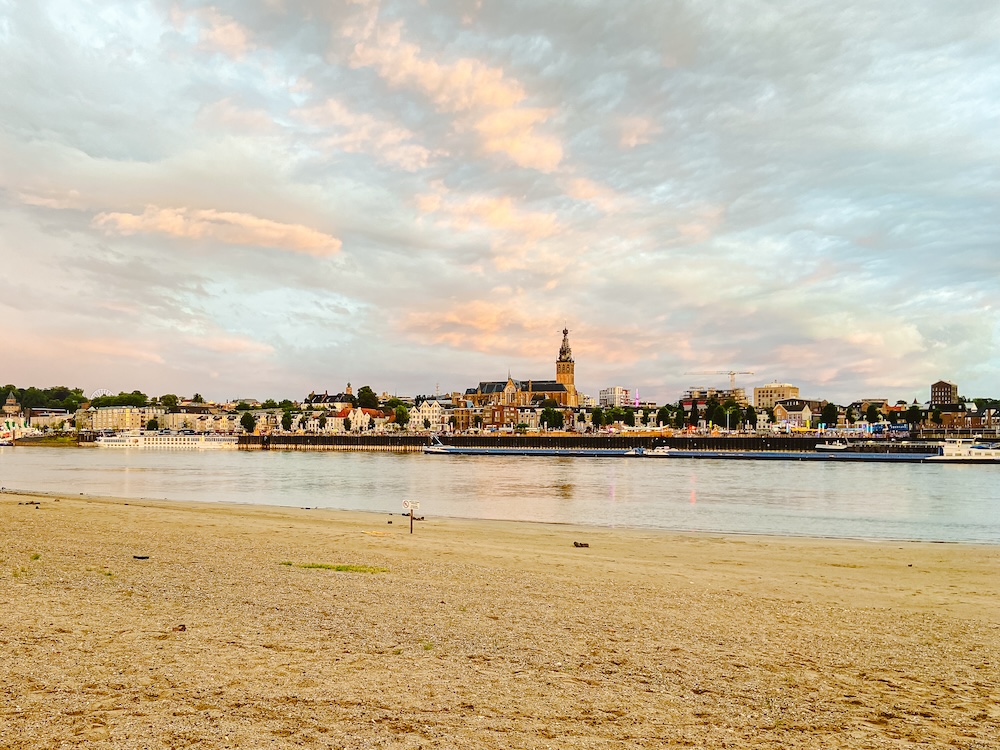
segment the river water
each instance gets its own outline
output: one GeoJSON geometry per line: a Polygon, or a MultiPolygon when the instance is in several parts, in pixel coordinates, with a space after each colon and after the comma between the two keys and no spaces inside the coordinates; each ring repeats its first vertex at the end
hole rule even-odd
{"type": "Polygon", "coordinates": [[[1000,466],[748,461],[666,459],[445,456],[400,453],[244,451],[128,451],[93,448],[0,448],[0,486],[57,493],[360,510],[400,513],[402,499],[421,501],[420,515],[572,523],[589,525],[824,537],[1000,543],[1000,466]]]}

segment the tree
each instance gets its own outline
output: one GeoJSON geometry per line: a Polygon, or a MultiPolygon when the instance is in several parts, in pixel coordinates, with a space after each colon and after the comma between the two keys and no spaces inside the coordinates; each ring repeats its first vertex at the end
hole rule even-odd
{"type": "Polygon", "coordinates": [[[377,409],[379,405],[378,397],[370,386],[365,385],[360,388],[357,395],[358,406],[362,408],[377,409]]]}
{"type": "Polygon", "coordinates": [[[916,404],[912,404],[905,412],[904,417],[907,423],[912,427],[914,427],[922,421],[922,408],[916,404]]]}
{"type": "Polygon", "coordinates": [[[425,417],[423,420],[423,426],[425,430],[430,429],[431,425],[430,419],[425,417]]]}
{"type": "Polygon", "coordinates": [[[352,423],[350,418],[345,418],[344,421],[344,427],[345,431],[350,432],[352,427],[352,423]]]}
{"type": "Polygon", "coordinates": [[[279,408],[278,403],[272,399],[268,399],[262,404],[261,408],[266,409],[275,409],[279,408]]]}
{"type": "Polygon", "coordinates": [[[943,424],[943,420],[942,413],[940,408],[935,408],[932,412],[931,417],[931,421],[935,424],[939,426],[943,424]]]}
{"type": "Polygon", "coordinates": [[[594,428],[601,428],[605,423],[605,415],[603,409],[599,407],[595,407],[591,413],[591,420],[594,428]]]}
{"type": "Polygon", "coordinates": [[[550,407],[543,409],[540,419],[543,425],[549,429],[562,429],[564,422],[564,417],[562,412],[556,409],[550,407]]]}
{"type": "Polygon", "coordinates": [[[252,433],[256,427],[256,420],[253,415],[249,410],[244,410],[239,423],[246,433],[252,433]]]}
{"type": "Polygon", "coordinates": [[[163,407],[167,409],[171,409],[177,407],[179,400],[178,396],[174,394],[166,394],[160,397],[160,402],[163,407]]]}
{"type": "Polygon", "coordinates": [[[866,421],[870,424],[873,424],[879,421],[880,414],[877,407],[873,404],[869,404],[866,410],[865,417],[866,421]]]}
{"type": "Polygon", "coordinates": [[[327,417],[324,415],[319,418],[318,422],[318,426],[320,430],[325,430],[327,423],[327,417]]]}
{"type": "Polygon", "coordinates": [[[400,404],[395,408],[395,421],[400,427],[404,427],[409,422],[410,418],[407,408],[404,405],[400,404]]]}
{"type": "Polygon", "coordinates": [[[296,406],[295,403],[288,399],[284,399],[277,404],[278,408],[285,410],[291,410],[297,407],[296,406]]]}
{"type": "Polygon", "coordinates": [[[247,403],[240,401],[236,406],[236,412],[243,411],[249,411],[250,407],[247,403]]]}
{"type": "Polygon", "coordinates": [[[450,416],[448,419],[448,423],[451,428],[454,429],[457,423],[457,421],[455,416],[450,416]]]}
{"type": "Polygon", "coordinates": [[[745,421],[750,425],[751,429],[756,429],[758,423],[758,419],[756,411],[753,406],[748,406],[744,416],[745,421]]]}
{"type": "Polygon", "coordinates": [[[683,407],[678,407],[674,413],[674,427],[681,429],[685,426],[685,413],[683,407]]]}
{"type": "Polygon", "coordinates": [[[660,426],[664,426],[669,424],[671,415],[670,410],[667,406],[664,405],[657,410],[656,417],[656,423],[660,426]]]}
{"type": "MultiPolygon", "coordinates": [[[[396,397],[392,397],[387,401],[385,405],[387,409],[394,411],[398,406],[404,405],[403,401],[396,397]]],[[[419,406],[419,403],[415,403],[415,406],[419,406]]]]}
{"type": "Polygon", "coordinates": [[[483,423],[483,417],[480,415],[475,415],[474,418],[474,424],[476,428],[481,428],[481,427],[483,423]]]}
{"type": "Polygon", "coordinates": [[[154,418],[149,420],[146,425],[146,430],[150,431],[154,431],[159,429],[159,425],[158,420],[154,418]]]}
{"type": "Polygon", "coordinates": [[[696,402],[692,402],[692,406],[689,415],[688,419],[688,423],[694,426],[697,426],[699,421],[699,411],[698,406],[696,402]]]}
{"type": "Polygon", "coordinates": [[[839,411],[838,407],[832,403],[827,403],[823,408],[821,412],[821,421],[828,426],[834,427],[838,424],[839,411]]]}
{"type": "Polygon", "coordinates": [[[845,417],[846,420],[849,425],[853,425],[857,420],[857,415],[855,411],[853,406],[848,406],[845,417]]]}
{"type": "Polygon", "coordinates": [[[632,409],[625,409],[623,416],[623,421],[626,425],[630,427],[634,427],[636,423],[635,414],[632,409]]]}
{"type": "Polygon", "coordinates": [[[291,411],[284,411],[281,420],[282,429],[286,431],[290,431],[293,420],[293,417],[291,411]]]}
{"type": "Polygon", "coordinates": [[[204,399],[200,393],[195,393],[193,397],[192,398],[192,402],[200,404],[200,403],[204,403],[204,399]]]}
{"type": "Polygon", "coordinates": [[[551,398],[546,398],[541,402],[541,406],[543,409],[547,408],[551,408],[553,409],[558,408],[559,404],[555,399],[551,398]]]}

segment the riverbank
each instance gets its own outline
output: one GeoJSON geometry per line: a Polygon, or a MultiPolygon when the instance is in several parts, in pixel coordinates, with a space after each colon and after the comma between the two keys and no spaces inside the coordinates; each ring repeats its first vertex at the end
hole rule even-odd
{"type": "Polygon", "coordinates": [[[683,744],[717,747],[994,747],[1000,739],[1000,548],[991,546],[752,537],[428,518],[410,536],[407,518],[387,514],[8,493],[0,496],[0,626],[6,674],[0,694],[0,746],[175,747],[204,743],[214,747],[660,747],[683,744]]]}

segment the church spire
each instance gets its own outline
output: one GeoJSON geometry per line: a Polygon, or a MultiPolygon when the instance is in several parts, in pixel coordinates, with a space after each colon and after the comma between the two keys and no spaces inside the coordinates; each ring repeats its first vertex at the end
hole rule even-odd
{"type": "Polygon", "coordinates": [[[572,353],[568,338],[569,329],[564,327],[563,332],[563,338],[559,353],[558,362],[573,362],[572,353]]]}

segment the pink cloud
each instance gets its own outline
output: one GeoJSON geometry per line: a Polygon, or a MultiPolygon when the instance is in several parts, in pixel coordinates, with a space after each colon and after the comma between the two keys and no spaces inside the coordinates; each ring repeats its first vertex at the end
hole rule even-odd
{"type": "Polygon", "coordinates": [[[270,345],[240,336],[218,335],[199,337],[188,339],[191,345],[214,352],[226,354],[257,354],[266,355],[274,352],[274,348],[270,345]]]}
{"type": "Polygon", "coordinates": [[[446,188],[440,183],[435,183],[434,192],[416,196],[417,208],[422,212],[440,214],[442,223],[459,230],[470,230],[480,228],[496,229],[533,240],[551,236],[560,231],[560,225],[555,214],[523,210],[516,205],[512,198],[506,196],[496,197],[477,195],[471,197],[458,199],[450,197],[446,188]]]}
{"type": "Polygon", "coordinates": [[[261,109],[246,109],[241,107],[231,98],[226,98],[203,107],[199,117],[200,121],[212,126],[235,130],[242,133],[272,133],[277,131],[278,127],[269,113],[261,109]]]}
{"type": "Polygon", "coordinates": [[[253,46],[249,30],[230,17],[221,13],[214,6],[186,11],[175,5],[171,10],[171,17],[176,29],[183,29],[192,17],[198,24],[199,47],[206,50],[222,52],[235,59],[241,59],[253,46]]]}
{"type": "Polygon", "coordinates": [[[385,122],[369,114],[351,112],[338,101],[331,99],[321,105],[297,110],[293,113],[309,124],[319,128],[340,130],[323,140],[324,146],[353,153],[369,153],[386,162],[394,164],[408,171],[415,171],[426,166],[432,153],[426,148],[413,142],[415,134],[403,127],[385,122]]]}
{"type": "Polygon", "coordinates": [[[107,231],[125,235],[140,233],[155,233],[184,238],[213,240],[229,244],[248,245],[274,248],[318,256],[328,256],[339,252],[342,243],[339,239],[302,225],[282,223],[244,213],[218,211],[212,209],[164,208],[148,205],[142,214],[107,212],[99,214],[94,219],[94,225],[107,231]]]}
{"type": "Polygon", "coordinates": [[[356,41],[351,61],[353,67],[371,67],[394,87],[413,87],[429,97],[439,111],[457,114],[456,126],[462,129],[471,127],[480,135],[485,152],[505,154],[517,164],[547,172],[554,170],[562,159],[562,145],[555,137],[535,133],[535,127],[544,122],[550,114],[548,110],[522,107],[526,94],[519,81],[505,78],[502,69],[489,66],[474,58],[461,58],[449,63],[441,63],[422,54],[419,46],[402,40],[402,26],[400,22],[379,26],[369,8],[363,20],[347,26],[345,34],[356,41]]]}
{"type": "Polygon", "coordinates": [[[620,145],[625,148],[631,148],[651,142],[652,138],[661,132],[661,128],[651,119],[643,117],[629,117],[622,120],[620,124],[620,145]]]}

